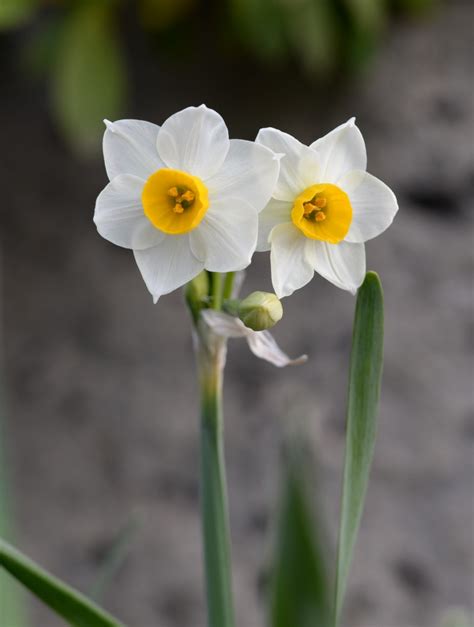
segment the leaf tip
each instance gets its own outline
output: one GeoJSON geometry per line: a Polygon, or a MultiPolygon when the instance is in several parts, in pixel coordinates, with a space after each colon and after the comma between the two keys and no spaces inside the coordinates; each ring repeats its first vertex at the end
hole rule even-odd
{"type": "Polygon", "coordinates": [[[365,277],[363,282],[358,291],[359,296],[363,293],[367,294],[372,293],[373,295],[378,294],[381,299],[383,299],[383,290],[381,281],[379,275],[374,271],[368,271],[365,277]]]}

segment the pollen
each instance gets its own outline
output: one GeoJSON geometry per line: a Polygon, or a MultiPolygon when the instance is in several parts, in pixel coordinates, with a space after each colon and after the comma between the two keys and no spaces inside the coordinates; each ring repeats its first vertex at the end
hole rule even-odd
{"type": "Polygon", "coordinates": [[[326,215],[324,212],[320,211],[316,213],[315,218],[314,218],[316,222],[321,222],[325,220],[326,219],[326,215]]]}
{"type": "Polygon", "coordinates": [[[179,192],[176,186],[169,188],[168,193],[169,196],[173,198],[177,198],[179,196],[179,192]]]}

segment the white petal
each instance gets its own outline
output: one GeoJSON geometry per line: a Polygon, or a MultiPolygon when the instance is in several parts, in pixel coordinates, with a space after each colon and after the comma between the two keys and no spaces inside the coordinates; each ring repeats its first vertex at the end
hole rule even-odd
{"type": "Polygon", "coordinates": [[[253,333],[246,338],[250,349],[256,356],[269,362],[278,367],[284,367],[290,365],[298,365],[307,362],[307,356],[303,355],[295,359],[290,358],[280,349],[272,335],[267,331],[261,331],[259,332],[251,332],[253,333]]]}
{"type": "Polygon", "coordinates": [[[209,309],[204,309],[202,312],[202,316],[206,323],[213,331],[213,332],[226,338],[231,338],[246,337],[255,332],[248,328],[247,328],[241,320],[228,314],[222,312],[209,309]]]}
{"type": "Polygon", "coordinates": [[[119,120],[113,123],[106,120],[106,129],[103,140],[103,148],[106,171],[110,180],[121,174],[130,174],[146,179],[155,171],[164,167],[164,163],[160,160],[156,147],[156,141],[160,127],[149,122],[137,120],[119,120]]]}
{"type": "Polygon", "coordinates": [[[291,202],[272,199],[265,208],[259,215],[259,226],[257,247],[257,251],[262,252],[269,250],[271,246],[269,241],[269,237],[272,230],[277,224],[287,223],[291,221],[291,214],[292,206],[291,202]]]}
{"type": "Polygon", "coordinates": [[[361,133],[355,123],[355,118],[352,118],[346,123],[338,127],[323,137],[311,144],[311,148],[315,150],[319,153],[321,160],[321,182],[332,183],[337,183],[343,175],[352,170],[365,170],[367,162],[365,143],[361,133]]]}
{"type": "Polygon", "coordinates": [[[189,243],[189,234],[184,235],[168,235],[159,245],[143,250],[135,250],[134,253],[136,261],[148,289],[156,302],[162,294],[166,294],[178,288],[199,274],[203,268],[203,263],[196,258],[191,251],[189,243]]]}
{"type": "Polygon", "coordinates": [[[307,260],[305,250],[306,239],[302,234],[292,223],[278,225],[272,230],[270,235],[271,247],[271,267],[272,283],[276,293],[279,298],[291,295],[296,290],[307,284],[312,278],[314,273],[313,268],[307,260]]]}
{"type": "Polygon", "coordinates": [[[365,172],[359,170],[350,172],[340,179],[339,186],[348,194],[353,210],[353,214],[351,226],[345,240],[349,242],[364,242],[377,236],[390,226],[398,210],[397,200],[390,188],[377,178],[365,172]]]}
{"type": "Polygon", "coordinates": [[[362,283],[364,279],[366,270],[365,249],[363,244],[357,243],[351,243],[343,241],[337,244],[333,244],[312,240],[308,240],[309,243],[307,248],[309,260],[317,272],[336,286],[349,291],[355,293],[362,283]]]}
{"type": "Polygon", "coordinates": [[[162,126],[158,135],[157,144],[158,153],[168,167],[185,171],[206,180],[218,171],[222,165],[229,149],[228,131],[223,119],[218,113],[202,105],[198,107],[189,107],[169,117],[162,126]]]}
{"type": "Polygon", "coordinates": [[[215,272],[225,272],[241,270],[249,265],[256,246],[258,226],[258,216],[255,209],[242,200],[228,197],[225,201],[221,200],[212,202],[201,224],[190,233],[191,246],[195,256],[202,260],[206,269],[215,272]]]}
{"type": "Polygon", "coordinates": [[[232,197],[244,200],[258,211],[263,209],[271,197],[277,181],[279,172],[279,157],[270,150],[263,146],[250,141],[240,140],[230,140],[230,147],[223,165],[217,173],[206,182],[212,202],[212,197],[221,198],[232,197]]]}
{"type": "Polygon", "coordinates": [[[119,175],[110,182],[99,195],[96,202],[94,217],[94,221],[101,236],[119,246],[132,249],[144,249],[155,245],[164,239],[165,234],[155,228],[144,214],[141,199],[141,195],[144,184],[143,180],[137,177],[128,175],[119,175]]]}
{"type": "Polygon", "coordinates": [[[243,322],[239,319],[222,312],[207,309],[202,311],[202,316],[208,326],[212,328],[213,332],[226,338],[233,338],[246,337],[250,349],[256,356],[269,362],[278,367],[301,364],[307,361],[307,356],[303,355],[296,359],[290,359],[279,347],[273,337],[268,331],[256,332],[245,326],[243,322]]]}
{"type": "Polygon", "coordinates": [[[320,172],[319,155],[290,135],[273,128],[260,129],[255,142],[265,146],[278,154],[283,154],[280,163],[280,174],[272,196],[277,199],[293,202],[297,195],[319,180],[320,172]]]}

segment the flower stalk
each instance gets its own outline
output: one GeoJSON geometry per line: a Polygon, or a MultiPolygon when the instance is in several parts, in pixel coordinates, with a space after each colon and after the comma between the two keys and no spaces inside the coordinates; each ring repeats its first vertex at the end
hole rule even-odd
{"type": "Polygon", "coordinates": [[[228,299],[232,297],[233,290],[234,284],[235,272],[228,272],[225,277],[223,289],[223,300],[228,299]]]}
{"type": "Polygon", "coordinates": [[[215,272],[211,272],[211,304],[212,308],[216,310],[220,310],[222,306],[223,291],[222,278],[222,274],[215,272]]]}
{"type": "Polygon", "coordinates": [[[201,444],[200,476],[201,482],[201,508],[208,618],[208,627],[235,627],[232,594],[230,536],[225,471],[223,435],[222,391],[226,349],[226,341],[223,337],[216,335],[202,320],[198,323],[195,335],[195,343],[201,400],[201,420],[200,424],[201,444]]]}

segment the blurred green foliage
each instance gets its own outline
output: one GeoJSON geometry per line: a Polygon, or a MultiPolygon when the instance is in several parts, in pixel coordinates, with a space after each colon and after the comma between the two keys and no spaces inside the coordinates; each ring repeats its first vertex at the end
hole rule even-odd
{"type": "MultiPolygon", "coordinates": [[[[6,430],[6,388],[4,372],[4,340],[2,296],[3,286],[0,281],[0,539],[5,538],[11,541],[14,537],[14,520],[10,480],[10,469],[9,465],[10,457],[7,453],[6,430]]],[[[24,627],[28,624],[26,611],[24,604],[23,592],[20,588],[19,584],[0,568],[0,626],[24,627]]]]}
{"type": "Polygon", "coordinates": [[[57,58],[52,75],[53,99],[54,112],[65,137],[81,151],[87,153],[93,151],[103,130],[103,121],[105,117],[115,119],[120,116],[122,107],[126,94],[124,65],[114,23],[115,17],[111,3],[97,2],[99,3],[84,3],[69,14],[65,20],[58,42],[57,58]]]}
{"type": "Polygon", "coordinates": [[[0,29],[6,29],[16,27],[21,25],[34,15],[37,5],[37,0],[3,0],[0,4],[0,29]]]}
{"type": "Polygon", "coordinates": [[[442,618],[440,623],[440,627],[473,627],[472,613],[470,614],[462,608],[452,608],[447,610],[442,618]]]}
{"type": "Polygon", "coordinates": [[[293,441],[288,448],[283,481],[277,538],[274,559],[272,566],[269,620],[270,627],[329,627],[331,614],[331,585],[327,568],[326,541],[325,535],[320,526],[320,520],[314,516],[312,504],[314,499],[310,489],[314,470],[309,462],[308,452],[301,441],[293,441]]]}
{"type": "Polygon", "coordinates": [[[0,0],[0,32],[29,26],[25,43],[27,66],[35,72],[45,74],[50,85],[53,114],[66,140],[77,152],[90,153],[97,150],[102,129],[102,119],[119,117],[126,108],[127,90],[127,68],[122,47],[123,33],[119,27],[122,20],[135,16],[140,28],[150,33],[158,33],[160,41],[173,40],[182,54],[191,54],[192,46],[185,46],[179,36],[181,26],[194,36],[194,29],[187,26],[194,20],[205,20],[214,28],[217,41],[255,57],[264,65],[294,63],[309,76],[329,77],[339,70],[353,71],[362,66],[372,57],[391,16],[399,12],[417,14],[430,8],[440,0],[228,0],[210,6],[203,0],[27,0],[0,0]]]}

